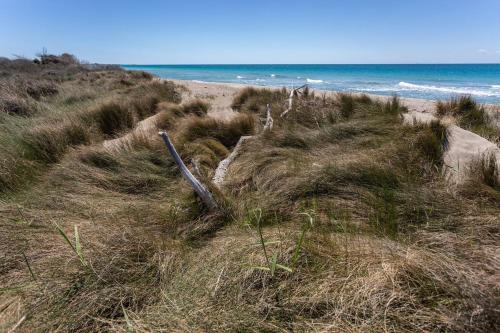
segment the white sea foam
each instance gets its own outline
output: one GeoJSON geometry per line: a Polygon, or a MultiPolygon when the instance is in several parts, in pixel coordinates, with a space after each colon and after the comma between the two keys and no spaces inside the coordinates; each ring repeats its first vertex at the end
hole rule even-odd
{"type": "Polygon", "coordinates": [[[496,90],[500,89],[500,85],[491,85],[491,88],[496,90]]]}
{"type": "Polygon", "coordinates": [[[254,81],[260,82],[264,82],[267,80],[258,78],[254,81]]]}
{"type": "Polygon", "coordinates": [[[274,74],[269,75],[272,77],[276,77],[276,75],[274,74]]]}
{"type": "Polygon", "coordinates": [[[408,90],[428,92],[429,91],[456,94],[463,94],[481,96],[500,96],[499,93],[494,92],[490,90],[481,90],[474,87],[441,87],[429,85],[421,85],[404,82],[400,82],[397,86],[403,90],[408,90]]]}
{"type": "Polygon", "coordinates": [[[235,78],[240,79],[244,79],[244,77],[239,75],[235,78]]]}
{"type": "Polygon", "coordinates": [[[322,83],[325,81],[321,80],[316,80],[307,78],[307,82],[310,83],[322,83]]]}

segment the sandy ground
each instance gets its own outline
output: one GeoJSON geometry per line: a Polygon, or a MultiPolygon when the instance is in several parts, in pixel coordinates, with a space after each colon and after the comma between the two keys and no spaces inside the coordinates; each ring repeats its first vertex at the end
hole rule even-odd
{"type": "MultiPolygon", "coordinates": [[[[449,146],[444,158],[446,172],[450,181],[456,183],[462,181],[470,164],[474,161],[489,153],[494,154],[500,168],[500,149],[493,143],[469,131],[463,129],[451,123],[449,127],[449,146]]],[[[196,81],[178,80],[170,80],[186,88],[182,93],[183,104],[197,98],[203,100],[210,104],[209,116],[223,120],[229,120],[235,113],[230,106],[234,96],[242,89],[248,86],[243,84],[209,83],[196,81]]],[[[434,115],[435,102],[429,100],[402,98],[403,103],[408,107],[409,112],[403,116],[407,123],[422,122],[429,122],[438,118],[434,115]]],[[[104,142],[104,147],[108,149],[117,149],[127,145],[132,135],[156,135],[155,120],[157,116],[152,116],[138,123],[134,130],[122,137],[104,142]]],[[[329,91],[313,90],[318,94],[325,94],[332,97],[336,92],[329,91]]],[[[489,106],[489,112],[500,114],[498,107],[489,106]]],[[[383,101],[391,97],[370,95],[375,98],[383,101]]],[[[500,116],[495,116],[496,121],[500,116]]],[[[254,86],[261,89],[261,86],[254,86]]]]}

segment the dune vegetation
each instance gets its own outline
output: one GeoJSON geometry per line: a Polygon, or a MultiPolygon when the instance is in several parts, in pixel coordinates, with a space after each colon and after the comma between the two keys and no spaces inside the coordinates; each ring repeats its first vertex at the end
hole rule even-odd
{"type": "MultiPolygon", "coordinates": [[[[443,156],[448,144],[447,127],[438,121],[412,126],[403,124],[404,104],[396,96],[385,103],[365,95],[318,96],[307,90],[296,98],[292,111],[280,118],[290,91],[247,88],[234,97],[232,105],[237,114],[227,122],[209,116],[210,103],[200,100],[180,103],[182,88],[170,82],[157,80],[146,73],[125,71],[115,67],[83,65],[68,55],[34,61],[0,60],[0,196],[0,331],[39,332],[200,332],[204,331],[225,332],[493,332],[499,320],[497,268],[500,187],[495,180],[496,166],[486,162],[476,165],[482,175],[451,189],[443,176],[443,156]],[[214,193],[220,209],[210,212],[197,198],[157,135],[132,134],[129,144],[106,150],[102,142],[130,133],[140,120],[155,114],[155,128],[167,130],[186,165],[199,164],[198,177],[214,193]],[[221,189],[210,183],[219,162],[229,155],[241,136],[252,135],[232,164],[221,189]],[[271,131],[262,131],[268,104],[275,123],[271,131]]],[[[456,107],[442,104],[443,114],[456,107]]]]}

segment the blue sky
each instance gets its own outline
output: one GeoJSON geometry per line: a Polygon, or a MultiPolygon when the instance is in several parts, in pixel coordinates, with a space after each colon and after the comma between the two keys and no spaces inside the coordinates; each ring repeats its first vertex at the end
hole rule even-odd
{"type": "Polygon", "coordinates": [[[89,62],[132,64],[243,63],[429,63],[500,62],[500,0],[349,0],[253,1],[245,0],[196,0],[134,1],[96,0],[78,1],[0,0],[0,55],[9,57],[16,55],[31,57],[45,48],[51,53],[70,52],[89,62]]]}

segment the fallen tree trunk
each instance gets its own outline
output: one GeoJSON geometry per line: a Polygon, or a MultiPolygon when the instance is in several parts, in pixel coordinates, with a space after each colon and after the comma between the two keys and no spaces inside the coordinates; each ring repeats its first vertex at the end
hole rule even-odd
{"type": "Polygon", "coordinates": [[[220,162],[216,170],[212,181],[216,186],[220,188],[223,182],[227,172],[229,166],[238,155],[243,143],[247,140],[254,137],[252,136],[241,136],[237,144],[231,153],[227,158],[220,162]]]}
{"type": "Polygon", "coordinates": [[[291,90],[290,97],[289,95],[288,102],[288,108],[282,113],[281,113],[280,117],[282,117],[286,116],[287,113],[292,110],[293,104],[293,99],[295,95],[296,95],[298,91],[308,86],[307,85],[307,84],[304,85],[299,87],[291,90]]]}
{"type": "Polygon", "coordinates": [[[185,179],[187,180],[204,203],[210,210],[217,210],[218,206],[212,195],[192,174],[186,166],[177,152],[168,135],[166,131],[160,131],[159,134],[162,138],[167,148],[181,172],[185,179]]]}

